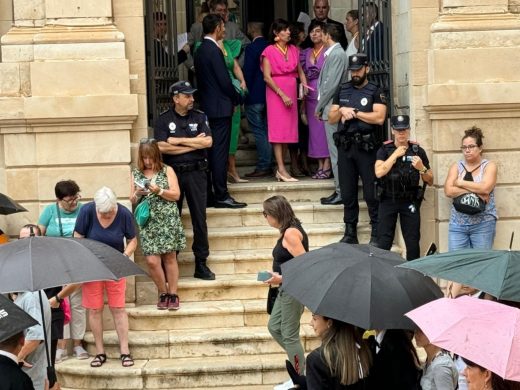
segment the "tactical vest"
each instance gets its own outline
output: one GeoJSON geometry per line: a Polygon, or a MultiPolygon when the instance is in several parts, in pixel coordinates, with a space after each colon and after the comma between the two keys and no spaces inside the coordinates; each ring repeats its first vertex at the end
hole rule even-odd
{"type": "MultiPolygon", "coordinates": [[[[396,162],[388,173],[382,178],[383,192],[383,196],[386,198],[398,199],[415,200],[419,189],[420,177],[419,171],[412,166],[411,159],[414,156],[418,155],[419,145],[415,144],[409,142],[409,146],[404,156],[398,158],[396,162]]],[[[397,148],[393,142],[383,145],[389,157],[395,150],[397,148]]]]}
{"type": "MultiPolygon", "coordinates": [[[[349,107],[356,108],[362,112],[373,112],[374,96],[378,89],[378,87],[374,84],[369,82],[362,88],[355,88],[350,81],[342,86],[339,92],[339,107],[349,107]]],[[[379,126],[366,123],[358,119],[352,119],[344,123],[344,127],[339,131],[345,131],[349,133],[354,133],[358,132],[364,134],[375,132],[379,126]]]]}

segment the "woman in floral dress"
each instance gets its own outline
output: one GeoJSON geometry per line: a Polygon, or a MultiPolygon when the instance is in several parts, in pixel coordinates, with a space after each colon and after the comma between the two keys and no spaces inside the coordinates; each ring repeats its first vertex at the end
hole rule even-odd
{"type": "Polygon", "coordinates": [[[180,192],[177,178],[172,168],[162,163],[162,158],[157,143],[154,139],[144,139],[140,141],[138,156],[138,167],[132,170],[130,199],[134,205],[146,197],[150,205],[150,217],[145,226],[140,228],[140,243],[141,249],[146,258],[151,277],[158,288],[159,296],[157,306],[158,310],[179,310],[180,304],[177,289],[179,273],[176,252],[185,248],[186,241],[176,202],[179,198],[180,192]]]}

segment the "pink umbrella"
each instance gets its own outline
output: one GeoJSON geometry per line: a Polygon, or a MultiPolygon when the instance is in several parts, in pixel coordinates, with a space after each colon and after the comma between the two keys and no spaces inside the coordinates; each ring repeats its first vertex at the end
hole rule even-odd
{"type": "Polygon", "coordinates": [[[417,324],[428,338],[432,344],[457,354],[495,373],[505,379],[516,381],[520,381],[520,310],[500,303],[465,296],[455,299],[441,298],[426,304],[405,314],[417,324]]]}

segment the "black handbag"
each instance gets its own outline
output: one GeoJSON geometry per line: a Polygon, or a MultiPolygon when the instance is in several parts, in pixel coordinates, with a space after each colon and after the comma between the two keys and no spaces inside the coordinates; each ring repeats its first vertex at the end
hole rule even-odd
{"type": "MultiPolygon", "coordinates": [[[[464,194],[460,195],[453,199],[453,205],[455,209],[459,212],[470,215],[474,215],[484,211],[486,207],[486,202],[476,194],[471,192],[469,192],[464,194]]],[[[469,181],[473,181],[473,177],[472,174],[476,169],[480,168],[481,164],[471,171],[467,171],[466,167],[462,164],[461,164],[466,173],[463,180],[469,181]]]]}
{"type": "Polygon", "coordinates": [[[267,302],[267,313],[270,315],[274,306],[274,304],[278,295],[279,289],[278,287],[272,287],[270,286],[268,291],[267,302]]]}

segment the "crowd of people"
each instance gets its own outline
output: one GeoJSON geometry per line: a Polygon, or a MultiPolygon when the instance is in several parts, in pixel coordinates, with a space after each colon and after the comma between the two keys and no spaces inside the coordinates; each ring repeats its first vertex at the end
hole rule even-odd
{"type": "MultiPolygon", "coordinates": [[[[193,231],[194,277],[214,281],[215,275],[207,265],[209,249],[206,207],[241,208],[248,206],[229,195],[228,182],[238,183],[274,175],[278,181],[294,182],[307,173],[315,180],[334,179],[334,192],[320,202],[329,205],[343,204],[345,228],[342,243],[358,244],[357,228],[359,217],[358,182],[361,177],[363,196],[368,208],[371,227],[370,244],[388,250],[392,248],[398,215],[409,261],[420,257],[420,210],[426,186],[433,184],[433,174],[426,151],[412,139],[409,115],[393,115],[390,122],[393,139],[383,143],[376,137],[387,118],[386,94],[368,79],[371,61],[377,61],[381,53],[382,26],[374,3],[368,5],[372,22],[366,37],[359,37],[358,11],[348,11],[343,25],[330,19],[328,0],[315,0],[314,15],[305,38],[302,27],[277,18],[264,39],[262,22],[248,22],[249,40],[229,18],[226,0],[211,0],[206,14],[191,27],[189,45],[179,52],[195,73],[197,88],[187,81],[179,81],[168,87],[172,105],[154,123],[154,137],[140,140],[137,160],[130,177],[130,200],[135,206],[148,202],[150,217],[137,230],[132,213],[119,202],[111,189],[103,186],[93,196],[93,202],[81,203],[80,187],[72,180],[59,181],[55,187],[56,202],[44,208],[37,225],[25,225],[19,237],[41,236],[87,238],[104,243],[131,257],[139,244],[157,291],[157,310],[179,310],[177,254],[187,246],[181,215],[184,198],[189,208],[193,231]],[[258,157],[255,170],[241,178],[236,168],[235,156],[239,137],[242,104],[256,142],[258,157]],[[308,172],[307,156],[315,160],[316,171],[308,172]],[[194,107],[194,94],[198,91],[200,111],[194,107]],[[285,166],[287,150],[291,153],[291,168],[285,166]],[[358,52],[363,39],[368,54],[358,52]],[[353,36],[348,43],[344,29],[353,36]]],[[[456,361],[467,368],[462,379],[451,354],[431,344],[422,331],[380,330],[367,340],[359,328],[314,312],[311,323],[322,344],[306,357],[299,335],[303,305],[281,289],[271,288],[268,331],[285,351],[296,374],[306,374],[305,383],[309,389],[489,389],[509,389],[497,375],[467,360],[456,361]],[[426,365],[422,368],[411,339],[426,350],[426,365]]],[[[46,290],[45,312],[47,329],[38,325],[27,331],[20,349],[18,339],[11,342],[19,361],[25,365],[36,389],[44,389],[46,373],[41,341],[45,332],[49,334],[52,364],[68,359],[66,339],[71,339],[74,356],[78,359],[90,358],[82,344],[87,318],[97,350],[89,366],[100,367],[108,360],[103,343],[103,297],[106,292],[119,343],[121,366],[134,366],[128,343],[128,318],[125,309],[125,278],[115,281],[97,281],[46,290]]],[[[466,248],[492,249],[497,217],[494,192],[497,176],[497,165],[483,157],[483,131],[475,126],[465,131],[461,141],[462,158],[450,167],[444,186],[446,196],[453,199],[449,225],[449,251],[466,248]]],[[[273,250],[273,269],[265,284],[283,285],[282,264],[309,251],[309,238],[286,198],[276,195],[263,202],[263,214],[268,224],[280,232],[273,250]]],[[[36,294],[23,292],[13,296],[14,302],[38,318],[36,294]]],[[[467,293],[466,287],[453,282],[447,289],[452,298],[467,293]]],[[[164,24],[165,14],[156,14],[156,20],[164,24]]]]}

